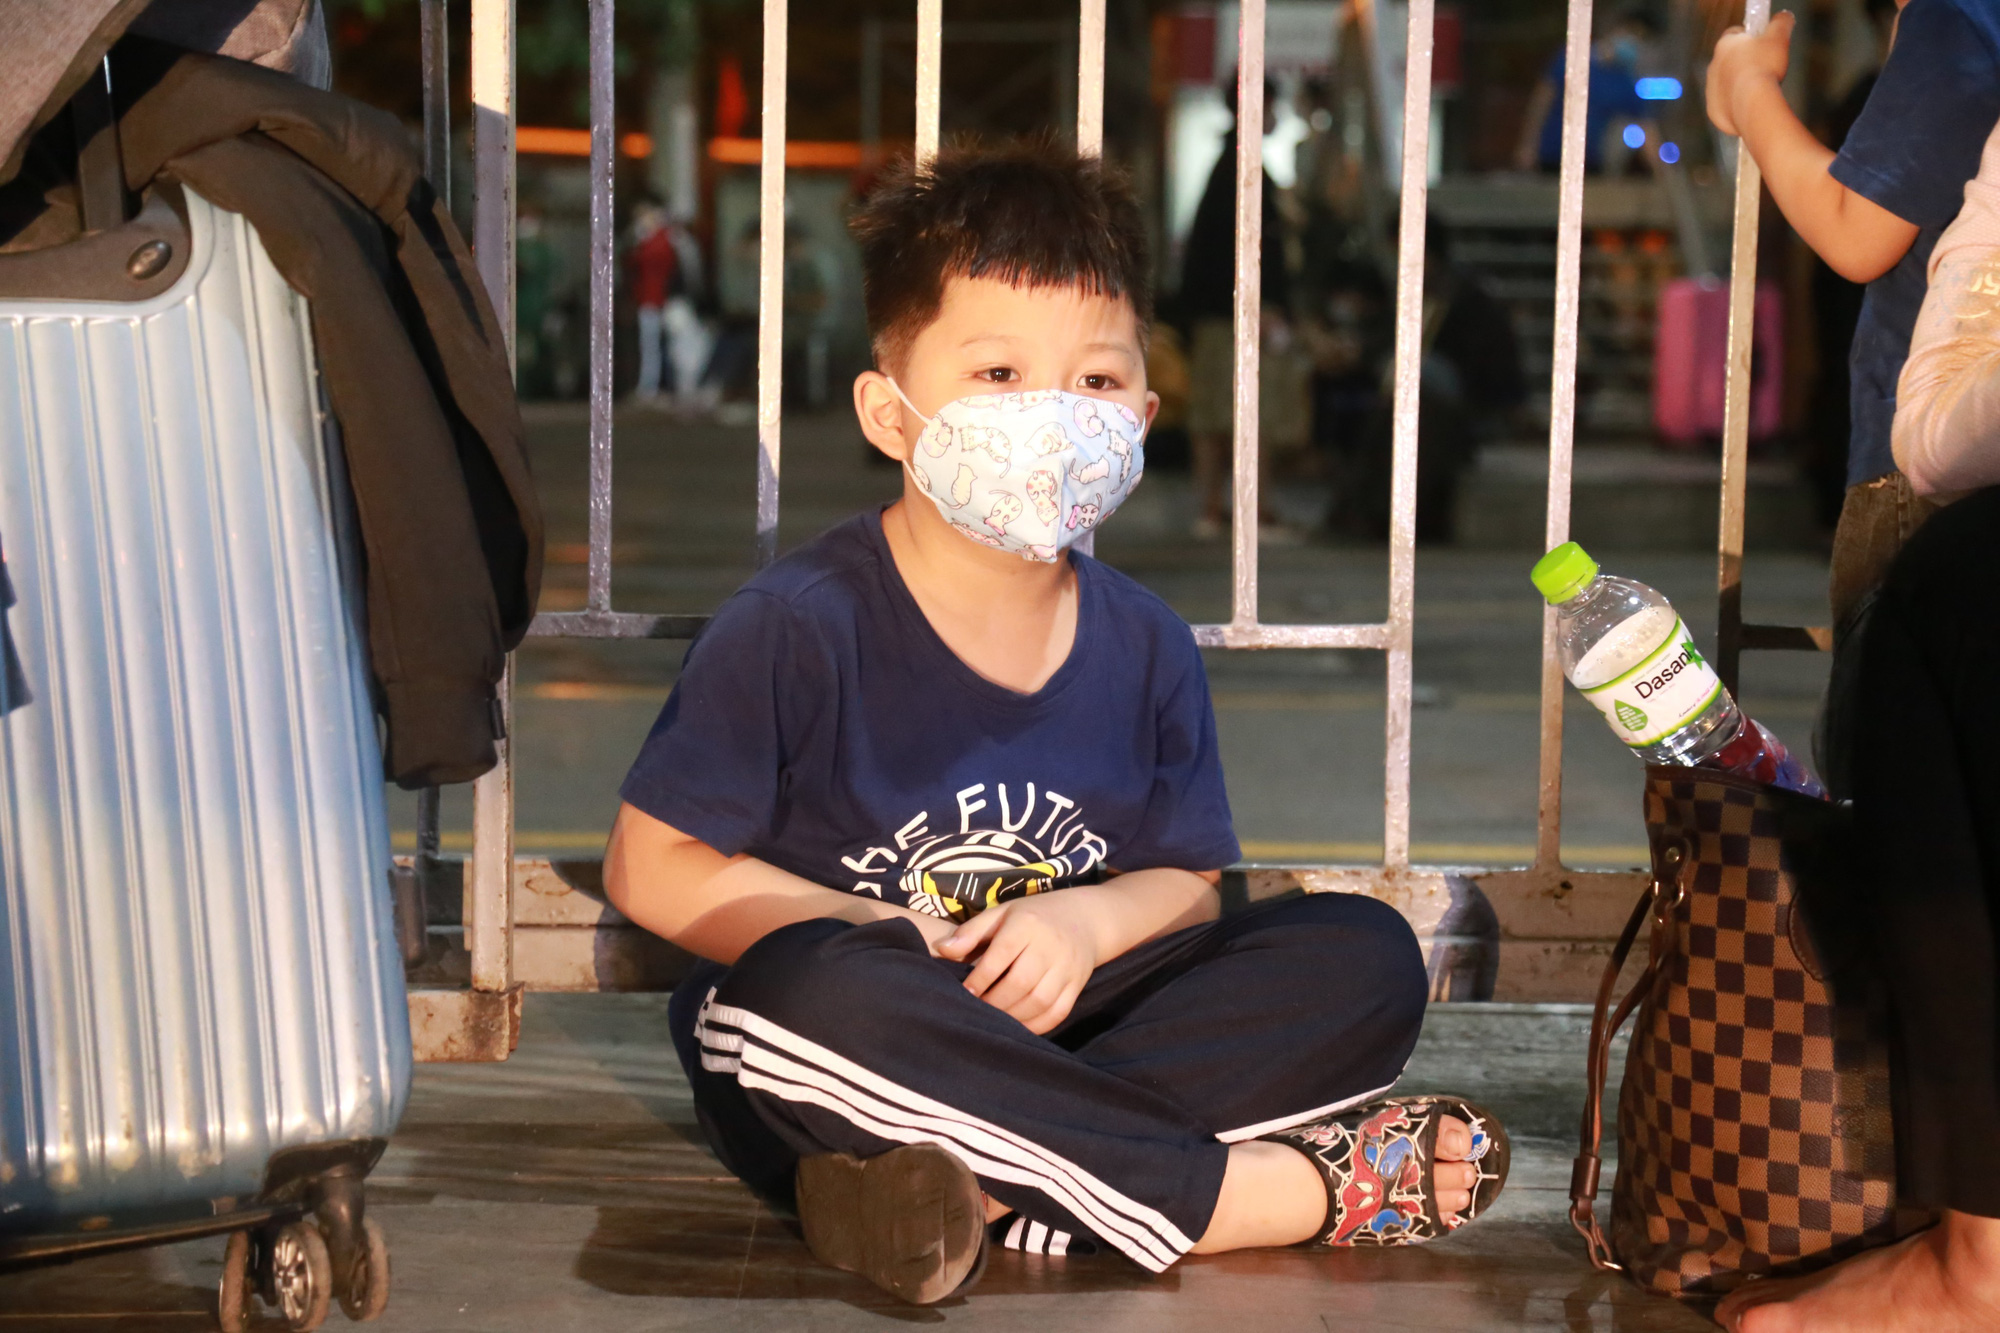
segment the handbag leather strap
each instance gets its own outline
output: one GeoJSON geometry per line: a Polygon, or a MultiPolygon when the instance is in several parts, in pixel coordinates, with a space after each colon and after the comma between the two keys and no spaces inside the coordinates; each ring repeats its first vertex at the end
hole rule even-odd
{"type": "Polygon", "coordinates": [[[1621,1272],[1593,1210],[1601,1172],[1602,1108],[1613,1039],[1651,988],[1673,945],[1673,914],[1687,894],[1687,881],[1692,865],[1683,846],[1676,842],[1663,847],[1655,878],[1640,897],[1609,958],[1599,986],[1593,1014],[1587,1069],[1587,1089],[1580,1134],[1580,1151],[1573,1164],[1569,1215],[1573,1226],[1585,1240],[1592,1265],[1603,1271],[1621,1272]],[[1619,975],[1649,915],[1652,920],[1648,965],[1613,1012],[1611,1001],[1619,975]]]}

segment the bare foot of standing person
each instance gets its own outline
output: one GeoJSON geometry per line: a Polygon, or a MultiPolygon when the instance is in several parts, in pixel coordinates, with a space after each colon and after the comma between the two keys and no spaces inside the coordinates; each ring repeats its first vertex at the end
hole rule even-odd
{"type": "Polygon", "coordinates": [[[1715,1319],[1733,1333],[1987,1333],[2000,1328],[2000,1220],[1949,1211],[1939,1225],[1892,1246],[1869,1251],[1807,1278],[1752,1282],[1721,1302],[1715,1319]]]}

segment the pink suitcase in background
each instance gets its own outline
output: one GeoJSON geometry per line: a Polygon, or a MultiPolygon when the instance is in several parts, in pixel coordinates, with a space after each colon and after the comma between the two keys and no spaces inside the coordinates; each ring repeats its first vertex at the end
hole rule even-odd
{"type": "MultiPolygon", "coordinates": [[[[1721,435],[1725,406],[1729,291],[1726,283],[1710,278],[1679,278],[1665,285],[1658,303],[1655,348],[1654,423],[1664,443],[1672,447],[1691,447],[1700,440],[1721,435]]],[[[1767,438],[1779,431],[1782,413],[1783,357],[1782,297],[1775,283],[1764,281],[1756,285],[1749,432],[1751,439],[1767,438]]]]}

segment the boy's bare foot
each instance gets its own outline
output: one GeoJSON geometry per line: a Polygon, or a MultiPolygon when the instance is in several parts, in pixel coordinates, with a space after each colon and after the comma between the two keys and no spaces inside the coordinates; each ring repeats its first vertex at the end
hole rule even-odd
{"type": "Polygon", "coordinates": [[[1470,1126],[1457,1118],[1446,1116],[1441,1120],[1436,1145],[1436,1158],[1433,1169],[1433,1187],[1439,1213],[1447,1219],[1470,1208],[1472,1200],[1472,1189],[1477,1179],[1477,1168],[1468,1161],[1472,1150],[1473,1138],[1470,1126]]]}
{"type": "Polygon", "coordinates": [[[1820,1273],[1797,1279],[1752,1282],[1725,1299],[1716,1310],[1716,1320],[1733,1333],[1915,1333],[1983,1333],[2000,1327],[2000,1220],[1949,1211],[1941,1224],[1897,1244],[1858,1255],[1820,1273]]]}
{"type": "Polygon", "coordinates": [[[1195,1249],[1201,1251],[1310,1241],[1335,1247],[1424,1243],[1447,1234],[1482,1214],[1503,1190],[1511,1152],[1505,1131],[1489,1112],[1455,1097],[1386,1098],[1273,1133],[1254,1144],[1235,1144],[1215,1221],[1195,1249]],[[1253,1183],[1250,1162],[1237,1159],[1253,1148],[1263,1160],[1271,1148],[1282,1150],[1253,1183]],[[1257,1187],[1232,1207],[1232,1186],[1238,1176],[1257,1187]],[[1316,1199],[1307,1183],[1307,1170],[1319,1186],[1316,1199]]]}

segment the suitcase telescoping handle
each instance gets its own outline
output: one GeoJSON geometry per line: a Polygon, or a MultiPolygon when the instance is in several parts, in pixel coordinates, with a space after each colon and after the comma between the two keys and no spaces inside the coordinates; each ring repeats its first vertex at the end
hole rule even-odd
{"type": "Polygon", "coordinates": [[[1674,942],[1674,914],[1687,896],[1692,863],[1681,843],[1671,842],[1661,849],[1654,878],[1640,897],[1607,962],[1594,1007],[1588,1058],[1586,1098],[1580,1133],[1580,1151],[1573,1164],[1569,1215],[1573,1226],[1585,1240],[1591,1262],[1599,1270],[1617,1272],[1624,1269],[1616,1260],[1593,1210],[1601,1172],[1602,1112],[1612,1041],[1645,996],[1649,994],[1674,942]],[[1652,921],[1648,965],[1613,1012],[1610,1001],[1619,975],[1648,916],[1652,921]]]}

